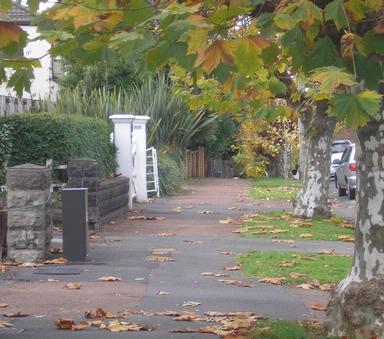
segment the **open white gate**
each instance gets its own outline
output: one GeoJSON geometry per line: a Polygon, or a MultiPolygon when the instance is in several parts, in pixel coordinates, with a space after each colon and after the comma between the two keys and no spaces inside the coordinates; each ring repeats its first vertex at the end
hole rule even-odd
{"type": "Polygon", "coordinates": [[[159,183],[158,169],[157,152],[155,148],[151,147],[146,150],[147,165],[147,193],[156,193],[157,198],[158,197],[160,196],[159,183]]]}

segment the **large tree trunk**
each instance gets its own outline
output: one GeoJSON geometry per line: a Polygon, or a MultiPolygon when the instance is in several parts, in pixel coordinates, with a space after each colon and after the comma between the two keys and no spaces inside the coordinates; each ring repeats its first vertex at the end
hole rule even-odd
{"type": "Polygon", "coordinates": [[[302,188],[294,202],[294,215],[301,217],[310,218],[316,215],[330,216],[330,207],[328,203],[329,183],[331,154],[332,140],[335,123],[335,119],[330,117],[326,114],[327,102],[318,102],[314,109],[301,112],[304,115],[301,121],[303,125],[304,146],[306,158],[305,159],[303,182],[302,188]]]}
{"type": "Polygon", "coordinates": [[[290,143],[289,142],[285,142],[282,148],[283,156],[283,178],[286,179],[290,178],[292,173],[291,172],[291,160],[292,148],[290,143]]]}
{"type": "Polygon", "coordinates": [[[305,127],[303,127],[307,124],[306,119],[308,119],[310,115],[311,114],[304,114],[307,112],[303,112],[303,114],[300,114],[298,121],[299,144],[299,179],[303,179],[305,171],[306,157],[307,152],[306,151],[306,134],[305,127]]]}
{"type": "Polygon", "coordinates": [[[371,122],[366,126],[358,130],[357,192],[357,215],[355,231],[355,247],[353,265],[348,275],[338,286],[333,294],[327,310],[328,323],[332,334],[361,338],[384,337],[384,111],[381,116],[371,122]]]}

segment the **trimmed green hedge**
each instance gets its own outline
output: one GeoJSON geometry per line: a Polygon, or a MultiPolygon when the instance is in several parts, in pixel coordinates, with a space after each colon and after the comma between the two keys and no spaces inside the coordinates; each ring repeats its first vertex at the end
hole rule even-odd
{"type": "Polygon", "coordinates": [[[182,187],[185,183],[184,168],[182,162],[177,160],[179,158],[175,155],[171,154],[159,154],[158,161],[159,182],[160,186],[160,191],[161,195],[173,195],[181,193],[182,187]]]}
{"type": "MultiPolygon", "coordinates": [[[[11,151],[11,141],[10,143],[11,133],[10,129],[7,125],[4,125],[0,126],[0,185],[4,183],[5,181],[6,170],[7,164],[9,160],[11,151]]],[[[1,193],[0,191],[0,195],[1,197],[1,193]]]]}
{"type": "Polygon", "coordinates": [[[6,126],[11,131],[10,136],[11,152],[8,164],[10,166],[18,165],[24,163],[32,163],[44,165],[47,159],[53,159],[55,164],[66,164],[69,160],[81,157],[89,157],[98,160],[101,166],[102,175],[105,176],[114,171],[116,167],[115,154],[116,151],[114,145],[110,141],[110,136],[111,130],[107,122],[98,119],[85,117],[78,115],[64,115],[48,113],[40,113],[38,114],[18,114],[0,118],[0,130],[6,126]]]}

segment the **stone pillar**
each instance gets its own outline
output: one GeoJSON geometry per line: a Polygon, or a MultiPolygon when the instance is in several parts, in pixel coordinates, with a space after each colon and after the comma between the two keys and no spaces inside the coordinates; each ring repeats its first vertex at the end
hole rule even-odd
{"type": "Polygon", "coordinates": [[[96,160],[88,158],[82,158],[78,159],[72,160],[68,162],[68,188],[88,188],[88,214],[89,228],[92,230],[100,230],[101,227],[100,222],[99,201],[100,179],[99,177],[100,173],[100,166],[96,160]]]}
{"type": "Polygon", "coordinates": [[[136,198],[137,202],[143,202],[147,200],[147,185],[146,150],[147,147],[146,142],[146,124],[150,118],[147,116],[135,116],[133,123],[133,138],[135,138],[136,144],[136,149],[134,161],[134,170],[135,174],[134,181],[136,192],[136,198]]]}
{"type": "Polygon", "coordinates": [[[38,166],[31,164],[19,165],[8,169],[6,177],[6,185],[8,189],[7,197],[8,213],[8,231],[7,235],[8,257],[17,262],[28,262],[44,260],[49,252],[52,235],[52,227],[51,204],[48,200],[50,196],[51,174],[49,168],[38,166]],[[35,207],[25,207],[25,206],[38,205],[35,207]]]}

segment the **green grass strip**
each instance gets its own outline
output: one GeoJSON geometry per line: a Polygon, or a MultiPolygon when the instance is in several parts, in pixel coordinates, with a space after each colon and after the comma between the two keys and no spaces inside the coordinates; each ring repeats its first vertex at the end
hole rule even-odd
{"type": "Polygon", "coordinates": [[[286,180],[282,178],[262,177],[256,179],[250,191],[250,197],[261,200],[274,200],[291,201],[298,193],[301,187],[301,181],[290,179],[286,180]]]}
{"type": "Polygon", "coordinates": [[[276,321],[262,321],[258,322],[256,326],[250,331],[247,337],[249,339],[320,339],[331,338],[326,336],[326,331],[322,325],[318,323],[314,323],[310,321],[305,321],[302,323],[295,321],[278,320],[276,321]]]}
{"type": "Polygon", "coordinates": [[[248,237],[278,238],[282,239],[303,240],[353,240],[354,234],[353,224],[338,216],[334,216],[330,218],[318,217],[312,219],[308,219],[295,218],[286,212],[278,211],[268,212],[256,213],[251,220],[245,222],[238,231],[241,236],[248,237]]]}
{"type": "Polygon", "coordinates": [[[238,260],[242,267],[244,274],[249,277],[254,277],[258,279],[276,277],[284,277],[283,284],[294,285],[305,283],[311,283],[316,281],[320,284],[335,284],[342,280],[347,274],[352,264],[352,257],[336,255],[320,254],[310,254],[302,252],[252,252],[238,256],[238,260]],[[292,273],[298,273],[304,276],[292,277],[292,273]]]}

